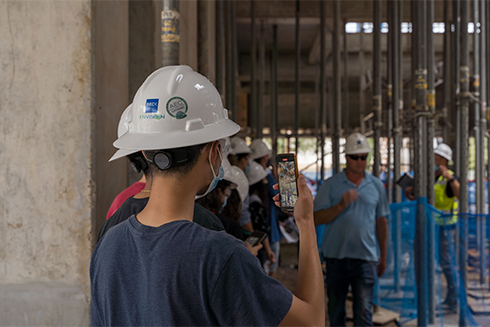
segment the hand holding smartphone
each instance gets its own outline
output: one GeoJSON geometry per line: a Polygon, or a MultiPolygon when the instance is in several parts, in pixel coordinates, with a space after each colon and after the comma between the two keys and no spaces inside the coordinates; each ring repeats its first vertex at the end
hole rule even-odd
{"type": "Polygon", "coordinates": [[[264,240],[267,235],[268,234],[263,232],[256,230],[252,232],[252,234],[244,241],[246,242],[252,247],[253,247],[259,244],[264,240]]]}
{"type": "Polygon", "coordinates": [[[298,189],[297,183],[298,173],[297,164],[295,155],[291,153],[285,154],[278,154],[276,157],[276,163],[278,179],[279,191],[280,195],[281,209],[284,212],[293,212],[295,204],[299,194],[298,189]]]}

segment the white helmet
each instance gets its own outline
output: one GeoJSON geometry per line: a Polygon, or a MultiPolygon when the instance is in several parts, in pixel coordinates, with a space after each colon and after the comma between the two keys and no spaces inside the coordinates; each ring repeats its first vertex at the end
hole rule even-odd
{"type": "MultiPolygon", "coordinates": [[[[166,66],[155,71],[148,77],[136,93],[132,104],[131,113],[124,116],[124,132],[114,143],[115,148],[138,151],[178,148],[207,143],[213,141],[233,135],[240,130],[240,126],[228,119],[228,111],[223,107],[220,95],[212,83],[205,76],[193,71],[189,66],[166,66]]],[[[124,156],[117,153],[110,160],[124,156]]]]}
{"type": "Polygon", "coordinates": [[[232,137],[231,140],[230,154],[234,154],[234,155],[238,154],[242,154],[251,153],[252,152],[243,139],[238,137],[232,137]]]}
{"type": "Polygon", "coordinates": [[[350,135],[349,135],[346,141],[345,148],[345,153],[346,155],[355,154],[360,154],[372,152],[372,150],[369,145],[369,144],[365,136],[360,133],[355,132],[350,135]]]}
{"type": "Polygon", "coordinates": [[[223,156],[222,162],[221,163],[221,167],[222,167],[224,171],[223,180],[225,180],[233,184],[231,186],[233,189],[237,187],[237,185],[235,182],[234,177],[232,173],[232,167],[226,156],[223,156]]]}
{"type": "Polygon", "coordinates": [[[249,179],[249,184],[252,185],[260,181],[265,178],[268,174],[268,173],[261,165],[254,161],[251,164],[251,168],[247,175],[248,181],[249,179]]]}
{"type": "Polygon", "coordinates": [[[437,146],[438,147],[434,150],[434,154],[437,154],[446,159],[449,161],[453,160],[452,159],[452,149],[446,144],[442,143],[437,146]]]}
{"type": "Polygon", "coordinates": [[[250,146],[250,150],[253,151],[251,155],[252,159],[256,159],[261,158],[268,155],[270,156],[271,155],[271,151],[267,145],[260,139],[254,139],[251,144],[250,146]]]}
{"type": "MultiPolygon", "coordinates": [[[[128,129],[127,122],[131,120],[132,108],[132,104],[130,104],[124,111],[119,121],[118,128],[118,138],[122,136],[127,130],[128,129]]],[[[119,149],[113,156],[109,161],[126,156],[133,153],[138,152],[138,150],[126,149],[119,149]]]]}
{"type": "Polygon", "coordinates": [[[237,185],[237,190],[239,194],[241,201],[243,202],[248,195],[249,185],[248,179],[247,178],[244,172],[239,168],[235,166],[231,166],[231,178],[233,181],[233,183],[237,185]]]}

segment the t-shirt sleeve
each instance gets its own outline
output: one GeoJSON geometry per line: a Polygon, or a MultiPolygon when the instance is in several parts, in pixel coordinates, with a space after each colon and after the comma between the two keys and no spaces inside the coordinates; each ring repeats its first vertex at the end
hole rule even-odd
{"type": "Polygon", "coordinates": [[[386,191],[383,184],[382,185],[381,180],[378,185],[378,189],[380,193],[379,199],[376,210],[376,219],[377,219],[381,217],[387,216],[391,213],[389,207],[386,191]]]}
{"type": "Polygon", "coordinates": [[[314,200],[314,212],[321,210],[330,208],[333,204],[331,203],[330,194],[330,183],[327,181],[325,181],[320,188],[314,200]]]}
{"type": "Polygon", "coordinates": [[[212,294],[211,306],[219,324],[223,326],[277,326],[284,319],[292,304],[292,293],[276,280],[268,276],[260,265],[259,260],[251,254],[245,246],[238,246],[230,256],[219,275],[212,294]]]}

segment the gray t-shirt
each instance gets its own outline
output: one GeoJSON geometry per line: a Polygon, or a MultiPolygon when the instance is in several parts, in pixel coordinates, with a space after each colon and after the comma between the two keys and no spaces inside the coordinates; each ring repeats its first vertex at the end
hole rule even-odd
{"type": "Polygon", "coordinates": [[[259,262],[246,247],[243,242],[224,232],[211,231],[186,220],[170,222],[156,228],[140,224],[132,215],[128,220],[110,229],[97,245],[92,257],[90,272],[92,297],[91,306],[91,326],[196,326],[200,325],[215,326],[277,326],[284,318],[292,305],[292,294],[281,283],[269,277],[261,267],[259,262]]]}

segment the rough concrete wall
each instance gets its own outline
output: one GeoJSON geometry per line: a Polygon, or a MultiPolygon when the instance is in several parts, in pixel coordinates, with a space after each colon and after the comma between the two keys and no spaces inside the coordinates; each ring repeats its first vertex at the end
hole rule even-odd
{"type": "Polygon", "coordinates": [[[0,81],[0,161],[0,248],[0,283],[19,283],[31,281],[56,281],[88,285],[88,271],[91,252],[91,240],[93,193],[91,144],[93,116],[91,94],[91,16],[90,1],[63,2],[59,1],[1,1],[0,7],[0,63],[2,74],[0,81]]]}
{"type": "Polygon", "coordinates": [[[96,114],[96,182],[97,190],[96,213],[96,235],[105,221],[107,212],[115,196],[127,186],[127,160],[122,158],[110,163],[108,161],[116,151],[112,144],[117,138],[117,127],[122,113],[129,104],[128,85],[128,2],[116,0],[93,1],[94,16],[92,41],[94,46],[93,52],[94,68],[94,90],[96,114]]]}

